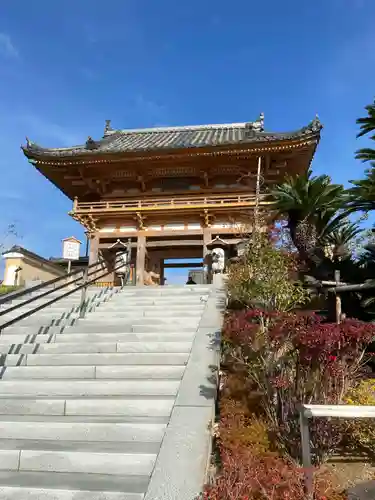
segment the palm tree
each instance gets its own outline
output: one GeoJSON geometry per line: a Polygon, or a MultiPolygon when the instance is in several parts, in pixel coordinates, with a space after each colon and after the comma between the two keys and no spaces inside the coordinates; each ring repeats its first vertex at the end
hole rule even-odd
{"type": "Polygon", "coordinates": [[[346,221],[343,221],[341,226],[338,227],[334,230],[323,235],[321,241],[325,248],[327,248],[334,261],[351,257],[351,244],[355,243],[364,231],[360,228],[358,224],[346,221]]]}
{"type": "Polygon", "coordinates": [[[268,199],[273,202],[277,217],[287,216],[289,231],[294,244],[303,260],[315,267],[324,257],[324,249],[321,242],[324,237],[342,225],[342,218],[337,217],[337,213],[342,209],[344,201],[344,189],[342,185],[332,184],[329,175],[313,176],[309,169],[305,174],[294,177],[288,177],[283,183],[272,188],[268,199]]]}
{"type": "Polygon", "coordinates": [[[375,167],[373,167],[365,172],[365,178],[360,180],[352,180],[350,181],[353,186],[346,192],[348,193],[347,210],[348,213],[356,211],[362,211],[367,212],[375,210],[375,167]]]}
{"type": "MultiPolygon", "coordinates": [[[[357,136],[360,137],[375,131],[375,99],[374,103],[367,106],[365,108],[369,116],[357,119],[357,124],[359,124],[361,129],[357,136]]],[[[369,148],[361,148],[356,153],[356,158],[361,160],[365,162],[370,160],[372,164],[375,168],[375,149],[369,148]]],[[[375,140],[375,134],[370,137],[371,140],[375,140]]]]}

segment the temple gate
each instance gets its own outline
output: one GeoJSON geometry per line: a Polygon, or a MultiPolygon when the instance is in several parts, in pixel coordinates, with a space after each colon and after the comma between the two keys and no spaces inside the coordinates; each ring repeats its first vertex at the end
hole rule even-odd
{"type": "MultiPolygon", "coordinates": [[[[285,175],[297,175],[308,168],[320,138],[321,125],[317,117],[309,125],[294,132],[285,133],[264,131],[264,118],[262,114],[256,122],[127,130],[114,130],[107,119],[103,137],[99,140],[88,139],[82,146],[52,149],[41,147],[28,140],[23,149],[25,155],[37,169],[72,200],[73,204],[70,215],[84,226],[90,240],[89,263],[94,263],[101,257],[109,267],[113,264],[116,244],[129,244],[132,248],[132,270],[136,285],[153,282],[162,283],[167,259],[202,259],[202,264],[215,238],[219,238],[230,257],[235,251],[236,245],[254,226],[254,211],[268,215],[270,207],[264,198],[268,185],[281,181],[285,175]]],[[[108,280],[115,282],[114,274],[108,280]]]]}

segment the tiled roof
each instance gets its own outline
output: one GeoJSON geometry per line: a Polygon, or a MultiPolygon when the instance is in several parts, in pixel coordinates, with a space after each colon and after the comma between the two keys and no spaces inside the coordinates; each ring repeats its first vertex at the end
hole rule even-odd
{"type": "Polygon", "coordinates": [[[51,260],[49,260],[25,248],[18,245],[13,245],[10,249],[3,252],[2,253],[3,256],[6,256],[6,254],[11,253],[17,253],[22,254],[29,258],[34,259],[43,263],[51,266],[58,270],[61,270],[61,267],[59,266],[51,260]]]}
{"type": "Polygon", "coordinates": [[[43,155],[64,157],[103,153],[135,152],[164,150],[240,144],[258,142],[267,142],[298,139],[310,135],[318,135],[322,127],[318,118],[314,119],[308,126],[294,132],[284,133],[265,132],[263,128],[263,122],[262,118],[256,122],[248,123],[238,123],[214,125],[171,127],[127,130],[111,130],[108,120],[103,139],[95,141],[89,137],[86,144],[67,148],[47,149],[29,141],[23,149],[27,156],[43,155]]]}

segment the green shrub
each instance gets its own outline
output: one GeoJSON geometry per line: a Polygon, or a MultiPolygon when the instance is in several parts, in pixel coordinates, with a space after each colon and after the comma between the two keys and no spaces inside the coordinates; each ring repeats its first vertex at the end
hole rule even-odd
{"type": "Polygon", "coordinates": [[[3,295],[11,292],[17,289],[19,287],[15,286],[0,285],[0,295],[3,295]]]}
{"type": "Polygon", "coordinates": [[[277,248],[266,233],[254,233],[244,254],[242,262],[230,265],[228,271],[228,293],[230,302],[240,304],[245,307],[259,307],[266,310],[288,311],[306,303],[308,299],[308,293],[303,287],[301,283],[290,279],[294,260],[288,253],[277,248]]]}

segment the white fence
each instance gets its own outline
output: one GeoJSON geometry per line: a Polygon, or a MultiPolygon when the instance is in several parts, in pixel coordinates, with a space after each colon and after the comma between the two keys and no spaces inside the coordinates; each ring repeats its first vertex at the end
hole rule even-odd
{"type": "Polygon", "coordinates": [[[375,418],[375,406],[363,406],[341,405],[302,405],[300,409],[300,422],[302,453],[302,460],[304,469],[306,492],[309,499],[313,498],[313,470],[311,462],[310,436],[309,433],[309,418],[316,417],[324,417],[328,418],[332,417],[337,418],[344,418],[348,419],[353,418],[375,418]]]}

